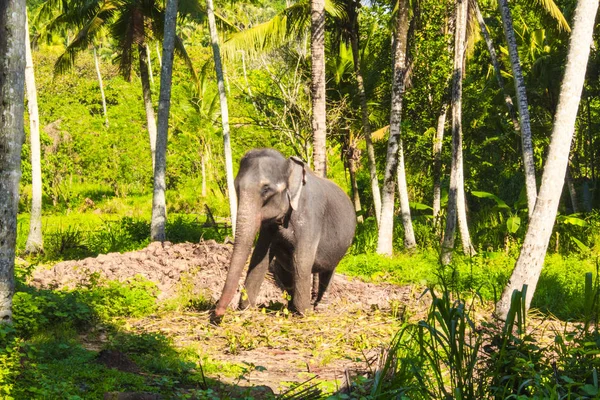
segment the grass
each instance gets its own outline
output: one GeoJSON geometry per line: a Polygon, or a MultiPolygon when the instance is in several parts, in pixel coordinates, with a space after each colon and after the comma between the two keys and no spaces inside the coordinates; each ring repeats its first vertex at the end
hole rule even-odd
{"type": "MultiPolygon", "coordinates": [[[[474,360],[457,345],[444,354],[443,343],[450,343],[446,333],[463,325],[460,342],[483,346],[496,339],[497,329],[472,330],[482,320],[476,315],[489,314],[493,303],[508,278],[515,261],[515,252],[481,251],[472,259],[457,255],[451,267],[441,268],[426,225],[419,228],[427,246],[413,254],[405,253],[397,241],[395,257],[389,258],[371,253],[376,239],[371,221],[361,228],[350,252],[341,262],[337,271],[369,282],[413,285],[418,293],[443,281],[447,288],[434,298],[435,306],[427,316],[410,304],[406,313],[400,312],[404,305],[393,305],[392,310],[356,310],[349,306],[332,313],[316,313],[300,318],[289,315],[281,305],[242,313],[229,313],[220,327],[211,326],[207,315],[213,301],[193,295],[190,282],[182,279],[176,298],[157,305],[155,285],[140,278],[122,283],[95,280],[72,291],[37,290],[23,283],[33,267],[57,261],[139,249],[147,246],[150,226],[149,196],[126,199],[107,196],[99,188],[94,195],[94,208],[78,208],[65,215],[44,215],[43,225],[46,253],[36,258],[23,255],[28,226],[28,214],[19,214],[18,253],[32,263],[17,266],[18,290],[14,300],[15,326],[0,328],[0,397],[27,398],[97,398],[109,391],[146,391],[180,399],[276,398],[272,395],[242,387],[248,376],[275,371],[277,363],[287,362],[288,369],[304,370],[279,385],[282,392],[318,375],[320,370],[344,369],[342,360],[349,361],[362,372],[353,380],[351,393],[341,391],[341,383],[331,375],[310,381],[296,390],[312,399],[331,395],[335,398],[384,398],[390,393],[418,398],[414,389],[426,383],[430,386],[421,390],[432,397],[474,392],[476,381],[461,373],[464,380],[447,381],[448,366],[442,359],[462,353],[461,372],[474,360]],[[119,350],[140,369],[134,373],[108,368],[96,360],[101,350],[119,350]],[[425,373],[439,367],[441,380],[425,373]],[[322,394],[308,393],[312,385],[318,383],[322,394]],[[374,364],[372,350],[385,349],[374,364]],[[244,360],[244,354],[255,354],[253,361],[244,360]],[[288,359],[279,359],[281,351],[288,359]],[[432,355],[424,361],[422,354],[432,355]]],[[[600,341],[591,330],[574,330],[570,324],[568,332],[556,332],[551,346],[533,337],[509,337],[502,357],[477,360],[493,367],[504,365],[501,376],[507,380],[495,383],[507,395],[515,395],[510,389],[523,383],[518,374],[528,377],[546,395],[552,376],[550,351],[559,357],[561,392],[591,397],[597,388],[597,366],[594,362],[600,341]],[[583,360],[589,368],[578,366],[583,360]]],[[[549,254],[532,303],[542,319],[552,315],[564,321],[585,321],[590,315],[589,291],[582,277],[589,272],[591,281],[597,276],[597,239],[591,239],[590,251],[568,254],[549,254]]],[[[201,238],[223,240],[229,231],[204,226],[205,217],[170,212],[166,235],[171,242],[197,241],[201,238]]]]}

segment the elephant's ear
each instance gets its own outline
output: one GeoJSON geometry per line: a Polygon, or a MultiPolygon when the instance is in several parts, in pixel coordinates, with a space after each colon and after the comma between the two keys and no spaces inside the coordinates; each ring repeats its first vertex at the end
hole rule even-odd
{"type": "Polygon", "coordinates": [[[295,211],[298,207],[302,189],[306,182],[306,164],[300,158],[294,157],[290,157],[288,165],[288,184],[287,193],[290,203],[291,208],[295,211]]]}

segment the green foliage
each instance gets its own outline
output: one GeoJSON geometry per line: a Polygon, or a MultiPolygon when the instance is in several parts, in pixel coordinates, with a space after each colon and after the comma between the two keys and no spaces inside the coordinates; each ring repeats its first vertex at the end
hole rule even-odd
{"type": "Polygon", "coordinates": [[[116,317],[139,317],[153,313],[156,309],[156,300],[157,290],[155,284],[139,277],[132,278],[127,282],[110,281],[106,282],[100,282],[97,277],[92,277],[90,284],[71,291],[38,290],[28,287],[23,287],[13,296],[13,311],[14,327],[19,334],[26,337],[45,330],[53,326],[71,326],[78,329],[85,328],[99,321],[108,321],[116,317]]]}
{"type": "MultiPolygon", "coordinates": [[[[576,326],[555,332],[554,342],[549,344],[539,340],[539,333],[526,328],[526,316],[524,308],[525,292],[515,291],[506,322],[485,322],[478,327],[475,300],[467,301],[443,283],[439,294],[433,288],[429,290],[432,301],[428,314],[423,320],[415,323],[405,323],[383,353],[383,359],[378,368],[368,379],[356,382],[358,389],[351,398],[361,398],[366,394],[371,398],[409,398],[413,399],[450,398],[464,399],[481,398],[596,398],[599,392],[598,376],[600,345],[597,321],[590,319],[582,326],[576,326]]],[[[598,312],[599,285],[597,281],[592,285],[591,275],[586,277],[586,292],[580,294],[588,305],[598,312]]]]}

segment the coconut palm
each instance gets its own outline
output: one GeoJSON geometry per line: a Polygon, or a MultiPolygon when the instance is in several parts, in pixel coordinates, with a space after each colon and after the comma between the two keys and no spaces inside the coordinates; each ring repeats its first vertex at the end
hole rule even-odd
{"type": "MultiPolygon", "coordinates": [[[[153,106],[146,44],[154,40],[162,40],[165,16],[165,11],[160,0],[95,0],[84,2],[64,0],[47,0],[41,7],[38,14],[50,19],[45,28],[49,33],[65,27],[75,28],[77,32],[55,64],[55,73],[67,72],[74,64],[77,55],[91,46],[104,30],[108,30],[110,37],[117,43],[114,61],[118,63],[120,72],[127,81],[131,79],[136,53],[145,107],[151,152],[154,166],[156,143],[156,119],[153,106]],[[49,17],[50,13],[58,8],[59,13],[52,18],[49,17]]],[[[175,36],[175,52],[183,58],[195,78],[192,65],[180,38],[175,36]]],[[[201,10],[196,2],[188,0],[181,4],[182,14],[200,14],[201,10]]]]}
{"type": "MultiPolygon", "coordinates": [[[[516,36],[514,31],[511,13],[507,0],[498,0],[498,6],[501,14],[504,32],[507,41],[514,81],[520,120],[520,124],[525,180],[529,217],[531,217],[536,203],[537,191],[532,141],[530,120],[526,90],[517,47],[516,36]]],[[[569,29],[568,25],[557,6],[551,1],[540,1],[550,13],[555,18],[559,21],[559,26],[563,29],[569,29]]]]}
{"type": "MultiPolygon", "coordinates": [[[[167,0],[165,15],[164,35],[163,46],[163,59],[160,78],[160,89],[158,113],[158,127],[154,177],[152,211],[151,228],[151,240],[156,241],[162,241],[166,240],[165,228],[166,224],[166,153],[168,134],[168,126],[171,96],[171,87],[173,67],[174,50],[176,33],[176,23],[178,8],[178,0],[167,0]]],[[[150,54],[148,45],[146,45],[148,60],[150,60],[150,54]]]]}
{"type": "Polygon", "coordinates": [[[406,58],[409,24],[409,5],[407,0],[399,0],[396,21],[396,32],[394,54],[394,69],[392,85],[392,93],[390,119],[390,131],[388,141],[382,196],[382,204],[378,236],[377,254],[392,255],[392,243],[394,208],[395,176],[399,163],[399,152],[402,148],[401,137],[401,121],[404,84],[406,69],[406,58]]]}
{"type": "Polygon", "coordinates": [[[456,0],[456,20],[452,90],[452,154],[450,182],[445,230],[442,247],[441,261],[445,265],[450,263],[454,246],[456,227],[457,221],[459,226],[464,254],[473,254],[466,218],[466,213],[464,189],[462,143],[462,86],[464,58],[466,36],[468,0],[456,0]]]}
{"type": "Polygon", "coordinates": [[[232,233],[235,238],[237,214],[237,200],[234,183],[232,157],[231,151],[228,106],[224,81],[224,77],[221,59],[219,42],[213,4],[212,0],[206,0],[209,28],[213,53],[213,57],[215,65],[215,70],[218,83],[218,87],[221,110],[221,117],[223,132],[224,149],[226,170],[227,187],[228,187],[231,222],[232,226],[232,233]]]}
{"type": "Polygon", "coordinates": [[[25,40],[26,20],[26,7],[25,0],[5,0],[0,3],[0,68],[0,188],[0,238],[0,306],[0,324],[12,322],[12,299],[15,287],[14,272],[14,265],[17,225],[17,219],[19,192],[21,147],[23,142],[25,70],[26,50],[25,40]]]}
{"type": "Polygon", "coordinates": [[[37,254],[43,250],[42,225],[42,184],[41,161],[41,152],[39,126],[39,116],[36,85],[33,61],[31,48],[28,22],[26,20],[26,62],[25,77],[30,125],[31,160],[32,170],[32,201],[30,217],[30,227],[25,249],[27,253],[37,254]]]}
{"type": "Polygon", "coordinates": [[[579,0],[576,9],[565,70],[546,163],[544,167],[540,189],[520,254],[508,283],[497,305],[497,314],[505,319],[510,309],[510,303],[513,293],[526,287],[526,309],[530,306],[542,268],[545,255],[555,220],[564,182],[563,178],[566,173],[573,134],[591,46],[595,18],[598,7],[598,0],[579,0]]]}

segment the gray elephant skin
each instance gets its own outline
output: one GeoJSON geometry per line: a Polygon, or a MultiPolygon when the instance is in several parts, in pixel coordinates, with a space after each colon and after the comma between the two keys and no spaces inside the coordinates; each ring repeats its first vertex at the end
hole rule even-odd
{"type": "Polygon", "coordinates": [[[235,181],[238,203],[235,243],[225,284],[213,316],[218,319],[222,317],[237,291],[242,273],[257,234],[259,235],[252,255],[244,285],[246,292],[239,305],[243,309],[254,305],[263,280],[270,265],[279,283],[291,294],[293,311],[305,313],[311,306],[312,273],[318,274],[318,290],[316,294],[315,305],[321,300],[332,278],[335,269],[351,244],[355,233],[356,221],[354,207],[346,193],[333,182],[315,175],[301,159],[294,157],[287,159],[278,151],[271,149],[256,149],[247,152],[240,162],[240,168],[235,181]]]}

